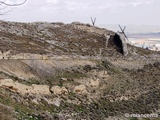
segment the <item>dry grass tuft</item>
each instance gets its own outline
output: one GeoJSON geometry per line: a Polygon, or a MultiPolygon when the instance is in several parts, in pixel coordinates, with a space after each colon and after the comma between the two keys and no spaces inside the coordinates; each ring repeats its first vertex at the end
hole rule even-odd
{"type": "Polygon", "coordinates": [[[0,120],[15,120],[14,117],[14,113],[13,109],[9,107],[2,104],[0,104],[0,120]]]}

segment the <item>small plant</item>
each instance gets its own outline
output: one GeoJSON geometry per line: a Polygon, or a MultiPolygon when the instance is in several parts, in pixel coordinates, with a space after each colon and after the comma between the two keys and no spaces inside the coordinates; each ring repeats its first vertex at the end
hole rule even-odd
{"type": "Polygon", "coordinates": [[[14,115],[13,109],[2,104],[0,104],[0,119],[3,120],[9,120],[13,119],[14,115]]]}
{"type": "Polygon", "coordinates": [[[130,118],[130,120],[138,120],[138,118],[130,118]]]}

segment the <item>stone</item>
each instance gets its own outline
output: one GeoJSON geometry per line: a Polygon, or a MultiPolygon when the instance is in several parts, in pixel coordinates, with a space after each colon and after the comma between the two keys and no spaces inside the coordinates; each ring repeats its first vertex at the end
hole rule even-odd
{"type": "Polygon", "coordinates": [[[68,90],[64,87],[60,88],[62,87],[57,86],[53,86],[50,90],[55,94],[58,95],[63,94],[67,94],[68,92],[68,90]]]}
{"type": "Polygon", "coordinates": [[[53,102],[55,106],[59,107],[60,105],[60,99],[55,99],[54,102],[53,102]]]}
{"type": "Polygon", "coordinates": [[[0,80],[0,86],[4,87],[14,92],[17,92],[23,94],[42,94],[49,95],[51,94],[49,88],[49,86],[47,85],[39,85],[33,84],[32,86],[28,86],[24,84],[22,84],[18,82],[16,82],[11,79],[2,79],[4,80],[0,80]]]}
{"type": "Polygon", "coordinates": [[[61,78],[62,81],[67,81],[67,78],[61,78]]]}
{"type": "Polygon", "coordinates": [[[108,35],[104,34],[104,36],[106,40],[106,48],[107,48],[110,37],[110,35],[108,35]]]}
{"type": "Polygon", "coordinates": [[[47,85],[39,85],[33,84],[32,86],[33,90],[32,88],[32,93],[35,93],[36,95],[36,93],[49,95],[50,93],[49,86],[47,85]]]}
{"type": "Polygon", "coordinates": [[[107,73],[107,71],[100,71],[96,73],[97,77],[104,78],[108,78],[109,76],[107,73]]]}
{"type": "Polygon", "coordinates": [[[37,100],[38,99],[33,99],[32,102],[33,103],[38,105],[39,104],[37,100]]]}
{"type": "Polygon", "coordinates": [[[90,86],[93,87],[99,87],[100,81],[99,83],[99,79],[95,80],[91,80],[90,82],[90,86]]]}
{"type": "Polygon", "coordinates": [[[78,85],[80,86],[75,86],[74,91],[74,92],[79,93],[86,93],[87,91],[86,90],[86,86],[84,85],[78,85]]]}

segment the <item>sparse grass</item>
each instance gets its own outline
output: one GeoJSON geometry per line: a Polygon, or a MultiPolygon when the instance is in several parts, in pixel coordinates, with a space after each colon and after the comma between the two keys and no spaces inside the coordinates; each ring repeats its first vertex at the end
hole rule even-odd
{"type": "MultiPolygon", "coordinates": [[[[105,61],[104,63],[99,62],[99,68],[106,70],[111,77],[111,79],[107,81],[109,85],[106,86],[109,87],[104,90],[100,99],[90,104],[86,104],[83,99],[87,99],[87,97],[79,96],[74,93],[70,92],[68,98],[68,99],[73,100],[78,100],[83,103],[76,105],[71,103],[67,103],[67,98],[63,98],[60,108],[53,105],[49,105],[45,100],[41,100],[41,102],[36,107],[32,102],[28,101],[28,106],[20,102],[16,102],[15,100],[11,98],[12,92],[0,88],[0,101],[3,105],[1,111],[3,111],[2,117],[8,119],[13,116],[13,111],[5,106],[11,106],[16,113],[17,111],[17,119],[21,120],[26,119],[30,120],[39,119],[33,115],[37,113],[48,111],[52,114],[53,113],[58,113],[62,112],[70,114],[74,112],[78,113],[79,118],[83,118],[97,120],[102,120],[106,117],[110,116],[114,116],[123,113],[150,113],[154,111],[159,109],[159,101],[160,95],[158,87],[155,85],[159,85],[159,69],[155,69],[147,67],[141,71],[128,71],[122,70],[116,67],[109,62],[105,61]],[[112,95],[113,98],[117,98],[117,92],[119,96],[123,96],[127,90],[131,90],[131,95],[136,91],[140,96],[134,99],[110,102],[108,97],[105,96],[112,95]],[[149,72],[145,71],[149,68],[149,72]],[[144,91],[147,94],[143,94],[144,91]]],[[[105,48],[105,44],[106,40],[104,38],[93,33],[88,33],[85,31],[75,30],[71,27],[64,26],[64,27],[49,29],[50,33],[54,33],[53,38],[45,34],[38,36],[37,32],[41,33],[43,32],[37,31],[36,26],[32,28],[26,24],[25,30],[33,31],[33,35],[29,34],[29,35],[18,36],[18,35],[5,32],[0,32],[2,37],[10,39],[10,41],[0,41],[2,50],[11,50],[15,53],[21,52],[34,53],[46,53],[46,51],[55,54],[66,55],[70,55],[74,53],[76,55],[84,55],[97,56],[100,52],[100,48],[105,48]],[[51,40],[54,38],[56,41],[56,45],[51,45],[44,40],[51,40]],[[48,46],[52,46],[53,49],[48,49],[48,46]],[[6,43],[8,45],[6,48],[6,43]]],[[[74,70],[64,71],[59,70],[54,76],[46,77],[44,75],[44,79],[38,79],[22,80],[17,77],[6,74],[2,72],[0,74],[3,74],[9,78],[20,82],[28,85],[35,84],[45,84],[50,86],[57,85],[62,86],[66,83],[79,84],[72,80],[75,78],[87,77],[85,73],[74,70]],[[61,80],[61,78],[66,78],[66,81],[61,80]]],[[[117,54],[116,48],[111,45],[107,50],[103,50],[102,53],[103,56],[107,56],[115,58],[122,57],[118,52],[117,54]]],[[[139,48],[135,48],[137,56],[149,55],[153,52],[139,48]]],[[[87,72],[93,69],[96,69],[89,66],[85,66],[83,70],[87,72]]],[[[131,120],[136,120],[136,118],[131,118],[131,120]]],[[[22,96],[16,95],[17,98],[22,96]]],[[[134,47],[132,46],[128,46],[129,48],[134,47]]]]}
{"type": "Polygon", "coordinates": [[[138,118],[131,118],[128,120],[138,120],[138,118]]]}
{"type": "Polygon", "coordinates": [[[73,80],[74,78],[78,78],[77,79],[82,77],[86,77],[86,75],[85,74],[74,71],[60,71],[62,72],[58,72],[51,78],[46,78],[45,82],[46,80],[46,84],[51,85],[56,85],[63,86],[63,83],[69,82],[75,84],[76,84],[73,80]],[[60,79],[64,78],[68,80],[67,81],[63,81],[60,79]]]}
{"type": "Polygon", "coordinates": [[[20,79],[17,77],[9,75],[5,73],[2,74],[4,74],[10,78],[21,83],[28,85],[36,84],[38,85],[42,84],[40,85],[47,85],[51,86],[56,85],[63,86],[63,83],[69,82],[74,84],[78,84],[72,80],[75,78],[79,79],[78,78],[86,77],[87,76],[83,73],[81,73],[77,71],[57,71],[54,76],[46,77],[45,77],[42,79],[34,79],[24,80],[20,79]],[[65,78],[67,79],[67,81],[63,81],[60,79],[65,78]]]}
{"type": "MultiPolygon", "coordinates": [[[[129,113],[138,113],[142,114],[151,113],[156,109],[157,110],[158,109],[160,92],[159,91],[158,87],[155,87],[149,91],[144,94],[140,93],[142,92],[140,91],[137,92],[142,94],[138,97],[134,99],[111,102],[110,102],[106,96],[107,95],[111,95],[115,97],[117,92],[121,94],[118,95],[122,95],[124,94],[126,90],[132,90],[132,87],[127,88],[129,87],[127,86],[133,86],[132,83],[139,79],[141,81],[137,81],[137,85],[138,84],[143,80],[144,85],[147,85],[154,86],[153,82],[157,82],[158,78],[158,64],[156,64],[157,67],[153,69],[153,65],[145,66],[144,70],[130,71],[123,70],[115,67],[112,64],[108,63],[103,64],[105,65],[98,66],[102,69],[106,69],[108,73],[111,73],[112,79],[110,82],[114,82],[110,85],[110,87],[106,89],[100,99],[96,102],[94,102],[90,104],[85,104],[83,101],[84,97],[71,92],[68,95],[67,99],[73,100],[77,99],[83,102],[79,105],[77,105],[65,102],[67,100],[63,99],[63,100],[60,107],[57,107],[53,105],[49,105],[46,101],[42,100],[38,106],[33,109],[28,106],[19,103],[15,103],[10,97],[5,95],[5,99],[4,96],[3,91],[4,90],[0,91],[0,102],[4,104],[9,106],[13,106],[13,107],[18,114],[19,119],[29,119],[33,120],[39,117],[33,115],[37,108],[39,113],[39,111],[48,111],[52,114],[61,112],[63,110],[64,113],[67,113],[76,112],[80,118],[86,117],[86,115],[89,119],[102,120],[104,119],[102,118],[106,118],[109,116],[115,116],[120,114],[129,113]],[[152,81],[144,80],[141,77],[147,70],[148,67],[153,70],[155,76],[150,80],[152,81]],[[132,77],[129,75],[134,73],[136,73],[137,78],[132,81],[133,77],[133,74],[132,77]],[[128,80],[127,77],[131,77],[128,80]],[[127,78],[128,82],[125,82],[127,78]]],[[[69,71],[63,71],[57,72],[53,78],[53,79],[44,80],[42,83],[44,82],[46,84],[53,85],[63,85],[64,81],[60,84],[61,78],[65,78],[70,80],[66,82],[73,82],[73,84],[77,84],[72,81],[73,78],[77,78],[86,77],[83,73],[76,72],[76,70],[71,70],[69,71]]],[[[39,84],[39,81],[33,81],[31,80],[29,84],[35,83],[39,84]]],[[[32,103],[28,103],[32,106],[33,106],[32,103]]],[[[145,90],[143,89],[136,89],[139,90],[145,90]]],[[[131,118],[133,120],[137,118],[131,118]]],[[[88,67],[86,67],[87,69],[88,71],[88,67]]],[[[89,69],[90,71],[90,66],[89,69]]]]}
{"type": "Polygon", "coordinates": [[[12,108],[2,104],[0,104],[0,120],[10,120],[14,119],[15,115],[14,117],[14,110],[12,108]]]}
{"type": "MultiPolygon", "coordinates": [[[[38,106],[37,104],[35,107],[35,103],[34,105],[31,101],[28,101],[28,104],[30,105],[27,106],[20,102],[16,102],[15,100],[10,97],[10,91],[0,88],[0,108],[1,106],[0,113],[0,120],[12,120],[12,118],[16,118],[18,120],[25,120],[23,119],[30,120],[38,120],[38,117],[33,114],[38,113],[42,111],[48,111],[52,113],[52,112],[56,112],[58,110],[56,106],[50,105],[45,101],[41,101],[38,106]],[[6,107],[6,106],[10,106],[11,107],[6,107]],[[1,119],[2,118],[4,119],[1,119]]],[[[24,100],[25,102],[25,99],[24,100]]]]}

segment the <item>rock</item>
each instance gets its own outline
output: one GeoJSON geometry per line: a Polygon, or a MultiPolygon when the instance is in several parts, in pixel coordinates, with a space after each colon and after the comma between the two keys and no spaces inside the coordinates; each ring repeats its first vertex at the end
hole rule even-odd
{"type": "Polygon", "coordinates": [[[39,85],[33,84],[32,87],[33,88],[32,93],[39,94],[44,94],[49,95],[50,93],[49,86],[47,85],[39,85]]]}
{"type": "Polygon", "coordinates": [[[128,102],[129,98],[125,96],[121,96],[121,97],[116,99],[116,101],[118,101],[127,100],[128,102]]]}
{"type": "Polygon", "coordinates": [[[55,106],[59,107],[60,105],[60,99],[55,99],[54,102],[53,102],[55,106]]]}
{"type": "Polygon", "coordinates": [[[91,80],[90,82],[90,86],[93,87],[99,87],[99,82],[100,84],[99,79],[95,80],[91,80]]]}
{"type": "Polygon", "coordinates": [[[38,105],[39,104],[37,100],[38,99],[33,99],[32,102],[33,103],[38,105]]]}
{"type": "Polygon", "coordinates": [[[109,76],[107,72],[108,71],[102,70],[104,71],[98,71],[94,69],[95,70],[90,70],[92,71],[88,72],[88,75],[92,75],[92,76],[105,79],[109,78],[109,76]]]}
{"type": "Polygon", "coordinates": [[[78,85],[80,86],[76,86],[74,89],[74,92],[79,93],[86,93],[87,92],[86,87],[85,85],[78,85]]]}
{"type": "Polygon", "coordinates": [[[67,81],[67,78],[61,78],[62,81],[67,81]]]}
{"type": "Polygon", "coordinates": [[[98,77],[103,78],[108,78],[109,76],[107,73],[107,71],[99,71],[97,74],[98,77]]]}
{"type": "Polygon", "coordinates": [[[54,120],[53,116],[49,113],[47,112],[42,112],[44,113],[40,113],[38,116],[38,118],[42,119],[43,120],[54,120]]]}
{"type": "Polygon", "coordinates": [[[63,94],[67,94],[68,92],[68,90],[64,87],[60,88],[62,87],[57,86],[53,86],[50,90],[55,94],[58,95],[63,94]]]}
{"type": "Polygon", "coordinates": [[[18,82],[16,82],[11,79],[2,79],[4,80],[0,80],[0,86],[2,86],[14,92],[17,92],[23,94],[29,94],[27,93],[32,94],[41,94],[50,95],[51,93],[50,94],[49,86],[47,85],[39,85],[33,84],[32,86],[28,86],[24,84],[22,84],[18,82]]]}
{"type": "Polygon", "coordinates": [[[106,40],[106,48],[107,48],[110,37],[110,35],[104,34],[104,36],[106,40]]]}

